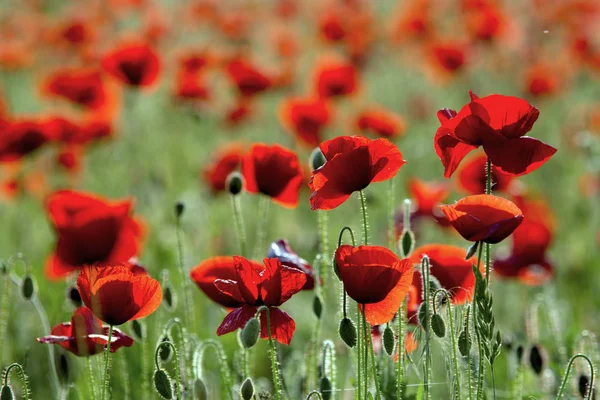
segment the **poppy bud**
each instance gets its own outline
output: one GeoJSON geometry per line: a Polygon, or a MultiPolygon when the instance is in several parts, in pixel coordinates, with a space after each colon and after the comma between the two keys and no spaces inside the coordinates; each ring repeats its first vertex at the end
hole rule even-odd
{"type": "Polygon", "coordinates": [[[401,235],[400,242],[401,258],[405,258],[410,256],[414,249],[415,245],[415,238],[413,232],[409,230],[404,230],[401,235]]]}
{"type": "Polygon", "coordinates": [[[207,400],[208,398],[208,391],[205,384],[202,379],[198,378],[194,381],[194,399],[201,400],[207,400]]]}
{"type": "Polygon", "coordinates": [[[546,359],[544,351],[541,346],[536,344],[531,346],[529,350],[529,362],[532,369],[538,376],[544,370],[546,366],[546,359]]]}
{"type": "MultiPolygon", "coordinates": [[[[429,315],[431,314],[431,310],[427,310],[427,305],[423,302],[419,307],[417,315],[419,324],[424,328],[422,329],[428,329],[429,323],[429,315]]],[[[431,307],[430,304],[429,307],[431,307]]]]}
{"type": "Polygon", "coordinates": [[[173,391],[171,378],[169,376],[166,371],[162,369],[157,369],[159,370],[155,370],[153,378],[154,386],[155,389],[160,396],[165,399],[172,399],[173,395],[173,391]]]}
{"type": "MultiPolygon", "coordinates": [[[[160,346],[159,352],[159,356],[162,362],[166,362],[165,363],[170,361],[172,356],[172,351],[171,346],[165,345],[164,346],[160,346]]],[[[171,342],[171,341],[168,335],[166,335],[162,338],[161,342],[171,342]]]]}
{"type": "Polygon", "coordinates": [[[67,383],[71,381],[71,375],[70,377],[71,370],[70,366],[71,368],[70,362],[65,353],[61,353],[59,357],[58,367],[59,377],[61,378],[62,382],[66,384],[67,383]]]}
{"type": "Polygon", "coordinates": [[[175,204],[175,214],[177,218],[180,218],[182,215],[185,209],[185,205],[183,202],[179,201],[178,200],[175,204]]]}
{"type": "Polygon", "coordinates": [[[432,315],[431,320],[431,327],[436,336],[440,338],[446,337],[445,336],[445,324],[443,319],[438,313],[432,315]]]}
{"type": "Polygon", "coordinates": [[[12,400],[14,399],[14,395],[10,386],[6,385],[4,386],[3,386],[1,391],[0,394],[0,400],[12,400]]]}
{"type": "Polygon", "coordinates": [[[460,332],[458,339],[458,345],[459,351],[463,357],[465,357],[469,355],[471,346],[471,340],[467,327],[460,332]]]}
{"type": "Polygon", "coordinates": [[[256,318],[251,318],[246,324],[242,330],[240,337],[243,346],[247,349],[252,348],[256,343],[258,339],[260,331],[260,321],[256,318]]]}
{"type": "Polygon", "coordinates": [[[24,300],[32,300],[32,299],[35,294],[36,290],[36,286],[33,278],[31,275],[27,274],[22,280],[20,290],[21,288],[21,294],[24,300]]]}
{"type": "Polygon", "coordinates": [[[132,330],[134,334],[136,340],[143,341],[145,337],[145,326],[143,322],[139,320],[133,320],[132,323],[132,330]]]}
{"type": "Polygon", "coordinates": [[[391,356],[393,354],[395,345],[395,341],[394,334],[392,330],[388,324],[384,330],[382,337],[383,347],[387,354],[391,356]]]}
{"type": "Polygon", "coordinates": [[[316,170],[323,166],[325,164],[326,160],[323,153],[322,152],[319,147],[317,147],[311,152],[310,159],[310,166],[312,170],[316,170]]]}
{"type": "MultiPolygon", "coordinates": [[[[577,388],[578,392],[583,399],[587,396],[590,389],[590,377],[584,374],[580,374],[577,380],[577,388]]],[[[595,391],[592,395],[591,398],[595,399],[595,391]]]]}
{"type": "Polygon", "coordinates": [[[313,299],[313,311],[317,318],[320,319],[321,319],[322,312],[323,306],[321,298],[319,295],[315,295],[313,299]]]}
{"type": "Polygon", "coordinates": [[[332,396],[332,385],[330,379],[325,376],[324,376],[320,379],[319,386],[319,390],[323,399],[324,400],[330,400],[332,396]]]}
{"type": "Polygon", "coordinates": [[[467,250],[466,257],[465,255],[465,260],[467,260],[474,256],[478,248],[479,242],[474,242],[467,250]]]}
{"type": "Polygon", "coordinates": [[[0,261],[0,272],[5,275],[6,274],[8,273],[8,268],[6,264],[4,262],[0,261]]]}
{"type": "Polygon", "coordinates": [[[254,393],[255,391],[253,382],[251,378],[246,378],[242,384],[240,388],[240,395],[242,400],[250,400],[254,397],[254,393]]]}
{"type": "Polygon", "coordinates": [[[70,301],[75,307],[76,308],[78,308],[82,306],[82,301],[78,288],[75,286],[69,286],[67,290],[67,297],[70,301]]]}
{"type": "Polygon", "coordinates": [[[244,185],[244,178],[239,172],[235,171],[228,175],[226,181],[226,185],[227,189],[232,195],[236,195],[240,193],[243,189],[244,185]]]}
{"type": "Polygon", "coordinates": [[[524,350],[523,346],[522,345],[518,345],[516,349],[516,355],[518,363],[520,364],[522,361],[524,350]]]}
{"type": "Polygon", "coordinates": [[[175,307],[176,297],[172,288],[169,283],[163,290],[163,300],[166,307],[169,311],[172,311],[175,307]]]}
{"type": "Polygon", "coordinates": [[[355,346],[357,342],[357,331],[355,326],[351,319],[345,317],[340,321],[339,330],[339,334],[342,340],[351,348],[355,346]]]}

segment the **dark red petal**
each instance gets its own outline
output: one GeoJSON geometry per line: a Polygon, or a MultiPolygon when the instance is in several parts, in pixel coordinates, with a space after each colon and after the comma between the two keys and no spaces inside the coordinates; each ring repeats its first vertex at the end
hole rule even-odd
{"type": "Polygon", "coordinates": [[[444,167],[444,177],[449,178],[457,168],[459,164],[469,152],[477,148],[477,146],[470,145],[462,142],[455,137],[451,135],[451,131],[441,126],[436,133],[434,141],[434,148],[444,167]]]}
{"type": "Polygon", "coordinates": [[[537,139],[525,136],[520,138],[507,140],[499,143],[484,145],[484,149],[494,165],[503,172],[517,176],[527,174],[537,169],[552,157],[557,150],[537,139]]]}
{"type": "MultiPolygon", "coordinates": [[[[295,331],[295,322],[287,313],[275,307],[269,308],[270,315],[271,333],[272,337],[282,344],[289,345],[295,331]]],[[[266,321],[266,312],[262,312],[260,316],[261,328],[261,338],[268,339],[269,336],[266,321]]]]}
{"type": "Polygon", "coordinates": [[[234,331],[238,329],[243,329],[246,324],[250,319],[254,317],[259,307],[252,306],[248,306],[244,305],[244,306],[235,309],[228,313],[220,325],[217,330],[217,335],[220,336],[234,331]]]}
{"type": "Polygon", "coordinates": [[[239,256],[234,256],[234,263],[237,274],[237,280],[240,292],[246,304],[255,304],[259,297],[259,286],[264,278],[260,276],[264,269],[244,258],[239,256]]]}
{"type": "Polygon", "coordinates": [[[524,135],[531,130],[539,115],[539,111],[525,100],[512,96],[507,96],[496,94],[477,99],[472,102],[481,106],[480,110],[485,108],[488,118],[486,121],[492,129],[502,134],[505,138],[512,139],[520,137],[524,135]]]}
{"type": "Polygon", "coordinates": [[[278,258],[282,265],[298,269],[305,273],[307,275],[307,279],[302,289],[303,290],[312,290],[315,284],[314,279],[314,272],[312,268],[308,263],[308,262],[296,254],[285,239],[281,239],[271,243],[267,257],[270,258],[278,258]]]}
{"type": "Polygon", "coordinates": [[[319,146],[325,157],[329,161],[339,154],[349,152],[359,147],[368,145],[369,139],[365,137],[361,136],[340,136],[333,139],[324,142],[319,146]]]}
{"type": "Polygon", "coordinates": [[[202,291],[213,301],[227,308],[237,308],[244,302],[242,298],[234,298],[219,291],[214,283],[216,279],[231,280],[236,280],[238,276],[234,264],[234,257],[224,256],[214,257],[204,261],[190,271],[191,278],[202,291]]]}

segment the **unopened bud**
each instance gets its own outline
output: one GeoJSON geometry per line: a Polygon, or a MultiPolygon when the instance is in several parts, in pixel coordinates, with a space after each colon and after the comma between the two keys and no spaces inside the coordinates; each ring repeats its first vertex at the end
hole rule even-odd
{"type": "Polygon", "coordinates": [[[180,218],[182,215],[185,209],[185,205],[183,202],[179,201],[178,200],[175,204],[175,214],[177,218],[180,218]]]}
{"type": "Polygon", "coordinates": [[[67,290],[67,297],[69,301],[73,304],[75,308],[78,308],[82,306],[82,301],[78,288],[75,286],[70,286],[67,290]]]}
{"type": "Polygon", "coordinates": [[[383,347],[387,354],[391,356],[394,352],[395,343],[395,339],[394,334],[392,330],[389,326],[386,326],[383,333],[382,338],[383,347]]]}
{"type": "Polygon", "coordinates": [[[194,382],[194,399],[199,400],[208,400],[208,391],[206,386],[203,380],[199,378],[197,378],[194,382]]]}
{"type": "Polygon", "coordinates": [[[240,388],[240,395],[242,400],[251,400],[254,396],[255,388],[254,390],[254,385],[252,379],[248,377],[248,378],[245,379],[240,388]]]}
{"type": "Polygon", "coordinates": [[[145,327],[143,322],[139,320],[133,320],[132,323],[132,329],[135,339],[139,341],[143,341],[145,337],[145,327]]]}
{"type": "Polygon", "coordinates": [[[346,317],[340,321],[339,330],[339,334],[342,340],[351,348],[355,346],[357,342],[357,331],[355,326],[351,319],[346,317]]]}
{"type": "Polygon", "coordinates": [[[12,390],[10,386],[6,385],[4,386],[3,386],[1,391],[0,394],[0,400],[12,400],[14,399],[14,395],[12,390]]]}
{"type": "Polygon", "coordinates": [[[431,327],[434,334],[440,338],[446,337],[445,336],[445,324],[443,319],[438,313],[432,315],[431,320],[431,327]]]}
{"type": "Polygon", "coordinates": [[[470,352],[471,344],[471,339],[469,334],[468,329],[463,329],[460,333],[458,339],[458,346],[460,354],[464,357],[468,356],[470,352]]]}
{"type": "Polygon", "coordinates": [[[22,280],[20,290],[21,288],[21,294],[24,300],[32,300],[32,299],[35,294],[36,290],[36,286],[33,278],[31,275],[27,274],[22,280]]]}
{"type": "Polygon", "coordinates": [[[227,189],[232,195],[236,195],[240,193],[243,189],[244,185],[244,181],[243,176],[238,172],[236,171],[229,174],[226,180],[226,185],[227,189]]]}
{"type": "Polygon", "coordinates": [[[321,167],[325,164],[326,160],[326,159],[319,147],[317,147],[311,152],[310,159],[310,167],[311,167],[313,171],[321,167]]]}
{"type": "Polygon", "coordinates": [[[313,311],[315,315],[318,319],[321,319],[323,307],[322,301],[320,296],[319,295],[315,295],[313,299],[313,311]]]}
{"type": "Polygon", "coordinates": [[[164,399],[169,399],[169,400],[173,398],[173,392],[172,383],[171,379],[165,370],[161,369],[157,369],[159,370],[155,370],[153,378],[154,387],[158,394],[164,399]]]}
{"type": "Polygon", "coordinates": [[[165,335],[159,344],[160,345],[159,354],[161,361],[165,363],[170,361],[172,357],[172,351],[171,346],[167,345],[161,345],[162,343],[167,342],[171,342],[171,341],[168,335],[165,335]]]}
{"type": "Polygon", "coordinates": [[[536,344],[531,346],[529,352],[529,363],[533,371],[538,375],[545,369],[546,363],[546,357],[544,351],[540,346],[536,344]]]}
{"type": "Polygon", "coordinates": [[[413,232],[409,230],[404,230],[401,235],[400,242],[400,247],[402,259],[403,258],[409,257],[413,251],[415,246],[415,238],[413,232]]]}
{"type": "Polygon", "coordinates": [[[324,400],[330,400],[332,396],[332,385],[330,379],[325,376],[324,376],[320,379],[319,384],[319,390],[323,399],[324,400]]]}
{"type": "Polygon", "coordinates": [[[242,345],[247,349],[251,348],[257,343],[260,332],[260,323],[257,318],[253,317],[246,324],[242,330],[240,337],[242,345]]]}
{"type": "MultiPolygon", "coordinates": [[[[431,313],[431,311],[427,309],[427,305],[424,301],[419,307],[417,314],[419,324],[423,327],[423,329],[427,330],[429,326],[429,317],[431,313]]],[[[428,306],[431,307],[431,305],[428,306]]]]}

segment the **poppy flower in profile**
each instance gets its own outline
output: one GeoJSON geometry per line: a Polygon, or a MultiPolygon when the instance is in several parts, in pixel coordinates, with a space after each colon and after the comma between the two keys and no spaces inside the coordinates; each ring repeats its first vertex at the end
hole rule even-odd
{"type": "Polygon", "coordinates": [[[158,80],[161,70],[161,62],[159,56],[153,48],[144,43],[123,43],[116,48],[104,55],[101,61],[102,66],[106,72],[124,84],[134,87],[148,87],[154,84],[158,80]]]}
{"type": "Polygon", "coordinates": [[[507,278],[514,278],[525,284],[532,285],[539,285],[544,283],[553,276],[553,267],[547,256],[547,251],[554,238],[554,215],[546,202],[541,199],[532,199],[517,195],[515,202],[523,211],[526,216],[523,222],[514,232],[512,238],[512,246],[510,254],[505,257],[499,257],[493,260],[493,270],[497,275],[507,278]]]}
{"type": "Polygon", "coordinates": [[[402,136],[406,129],[406,125],[403,119],[398,115],[392,112],[382,108],[370,108],[359,113],[355,120],[355,125],[362,134],[366,134],[371,133],[384,138],[392,138],[402,136]]]}
{"type": "Polygon", "coordinates": [[[61,69],[52,73],[46,80],[44,84],[44,91],[51,96],[61,97],[79,106],[92,110],[97,110],[102,108],[107,102],[107,90],[101,72],[97,69],[61,69]]]}
{"type": "Polygon", "coordinates": [[[270,197],[277,203],[289,208],[295,208],[298,203],[299,192],[300,186],[304,178],[297,156],[294,152],[277,144],[270,146],[260,143],[251,146],[250,152],[242,158],[242,173],[246,183],[245,188],[249,193],[261,193],[270,197]]]}
{"type": "Polygon", "coordinates": [[[225,119],[225,124],[229,127],[235,127],[241,124],[251,118],[253,114],[253,108],[249,101],[244,101],[243,99],[239,99],[231,108],[226,111],[224,121],[225,119]]]}
{"type": "MultiPolygon", "coordinates": [[[[53,327],[49,335],[37,339],[38,343],[51,344],[56,344],[62,347],[66,350],[77,356],[91,356],[103,352],[108,342],[109,327],[102,327],[102,321],[94,316],[91,310],[85,307],[80,307],[74,311],[73,315],[70,322],[62,323],[53,327]]],[[[124,346],[129,348],[134,343],[133,339],[117,328],[113,328],[110,352],[115,352],[120,348],[124,346]]]]}
{"type": "Polygon", "coordinates": [[[507,23],[504,16],[498,6],[494,5],[491,1],[481,6],[468,11],[466,17],[466,27],[472,37],[483,42],[489,42],[501,36],[506,29],[507,23]]]}
{"type": "Polygon", "coordinates": [[[456,73],[464,67],[467,57],[467,49],[464,44],[456,41],[444,40],[446,41],[437,41],[432,43],[429,48],[429,53],[431,61],[436,69],[446,73],[456,73]]]}
{"type": "Polygon", "coordinates": [[[15,161],[35,152],[46,143],[54,139],[54,126],[48,121],[41,120],[37,118],[21,118],[6,122],[0,129],[0,163],[15,161]]]}
{"type": "Polygon", "coordinates": [[[413,273],[413,265],[409,258],[401,260],[391,251],[381,246],[361,246],[355,247],[348,245],[342,245],[336,250],[335,259],[340,278],[344,285],[344,289],[348,295],[360,305],[364,307],[364,311],[367,322],[372,325],[384,324],[391,321],[405,297],[412,281],[413,273]]]}
{"type": "MultiPolygon", "coordinates": [[[[458,171],[458,181],[460,188],[470,194],[480,194],[485,193],[487,180],[486,171],[487,158],[483,153],[468,160],[458,171]]],[[[514,181],[514,175],[503,173],[497,166],[492,165],[491,173],[492,177],[492,188],[494,192],[507,192],[514,181]]]]}
{"type": "Polygon", "coordinates": [[[314,81],[314,89],[320,98],[335,98],[354,94],[358,90],[359,80],[358,72],[355,66],[348,62],[336,60],[323,60],[318,64],[314,74],[313,83],[314,81]]]}
{"type": "Polygon", "coordinates": [[[210,91],[203,77],[203,75],[195,72],[181,71],[176,75],[175,88],[174,93],[176,97],[185,100],[209,100],[210,96],[210,91]]]}
{"type": "Polygon", "coordinates": [[[312,147],[318,146],[321,141],[321,134],[324,129],[332,119],[332,110],[328,102],[322,99],[310,97],[294,97],[284,100],[281,105],[279,115],[282,125],[304,143],[312,147]]]}
{"type": "Polygon", "coordinates": [[[229,174],[237,170],[241,164],[242,159],[245,153],[244,149],[240,146],[236,145],[230,145],[217,151],[217,156],[213,161],[204,167],[202,174],[203,179],[210,188],[212,193],[215,194],[226,190],[226,181],[229,174]]]}
{"type": "Polygon", "coordinates": [[[314,289],[315,283],[315,277],[313,269],[307,261],[296,254],[289,244],[287,240],[283,239],[279,239],[271,243],[267,256],[269,258],[278,258],[282,265],[295,268],[301,270],[308,276],[305,284],[302,288],[302,290],[310,290],[314,289]]]}
{"type": "Polygon", "coordinates": [[[549,65],[543,64],[532,65],[526,72],[525,83],[525,89],[533,96],[538,97],[551,95],[557,92],[559,88],[559,73],[549,65]]]}
{"type": "Polygon", "coordinates": [[[326,41],[334,43],[343,41],[346,36],[347,32],[346,20],[343,15],[341,15],[342,8],[339,7],[334,10],[327,12],[320,16],[318,23],[318,27],[320,35],[326,41]]]}
{"type": "Polygon", "coordinates": [[[83,302],[98,318],[110,325],[119,325],[132,320],[143,318],[153,313],[159,306],[162,300],[162,292],[159,282],[144,274],[135,275],[130,265],[117,265],[103,266],[95,265],[93,266],[85,266],[81,271],[77,280],[77,286],[83,302]]]}
{"type": "Polygon", "coordinates": [[[395,42],[400,43],[408,39],[425,39],[431,36],[434,31],[434,24],[431,17],[431,8],[430,0],[416,0],[402,5],[400,12],[395,18],[392,35],[395,42]]]}
{"type": "Polygon", "coordinates": [[[481,98],[470,92],[471,102],[466,105],[457,114],[454,110],[444,109],[437,113],[441,124],[435,135],[434,142],[434,148],[444,167],[445,171],[444,176],[448,178],[457,168],[459,164],[468,153],[481,146],[494,165],[503,172],[517,176],[527,174],[538,168],[547,161],[557,150],[537,139],[524,135],[531,130],[539,115],[539,111],[524,100],[517,97],[494,94],[481,98]]]}
{"type": "Polygon", "coordinates": [[[360,136],[341,136],[322,143],[320,148],[327,161],[323,166],[313,171],[308,185],[312,191],[310,201],[312,210],[330,210],[337,207],[348,199],[353,192],[365,189],[371,182],[379,182],[393,178],[405,162],[398,148],[386,139],[379,139],[373,140],[360,136]]]}
{"type": "MultiPolygon", "coordinates": [[[[231,279],[218,277],[214,282],[214,286],[225,296],[229,297],[232,303],[236,302],[241,305],[229,312],[217,330],[218,336],[243,328],[250,319],[254,317],[260,306],[268,306],[270,313],[271,336],[282,344],[289,345],[295,330],[295,323],[289,315],[278,308],[295,294],[300,291],[305,284],[307,277],[305,273],[298,269],[285,266],[277,258],[264,258],[264,266],[253,263],[242,257],[234,256],[235,278],[231,279]]],[[[266,321],[266,313],[262,312],[260,316],[261,326],[261,338],[269,338],[266,321]]]]}
{"type": "Polygon", "coordinates": [[[237,88],[241,96],[246,97],[252,97],[266,90],[272,86],[272,81],[268,76],[249,61],[242,58],[236,58],[228,63],[226,70],[227,75],[230,80],[237,88]]]}
{"type": "Polygon", "coordinates": [[[512,202],[506,199],[492,195],[483,194],[465,197],[452,205],[440,205],[439,207],[455,229],[462,237],[469,241],[476,242],[483,242],[493,244],[500,242],[510,235],[521,223],[524,217],[522,211],[512,202]]]}
{"type": "Polygon", "coordinates": [[[141,251],[143,230],[140,222],[131,216],[133,206],[130,200],[112,202],[92,194],[65,190],[55,192],[49,196],[46,202],[46,209],[52,225],[58,237],[56,247],[46,264],[46,273],[49,278],[54,280],[63,278],[70,273],[86,265],[98,263],[120,263],[127,262],[141,251]]]}

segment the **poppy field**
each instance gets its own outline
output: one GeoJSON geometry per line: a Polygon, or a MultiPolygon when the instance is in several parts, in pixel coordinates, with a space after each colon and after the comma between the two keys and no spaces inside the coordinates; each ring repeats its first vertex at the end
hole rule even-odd
{"type": "Polygon", "coordinates": [[[298,0],[232,1],[98,0],[72,1],[7,0],[0,8],[0,399],[219,399],[226,400],[467,399],[596,399],[600,321],[600,94],[600,3],[595,0],[298,0]]]}

